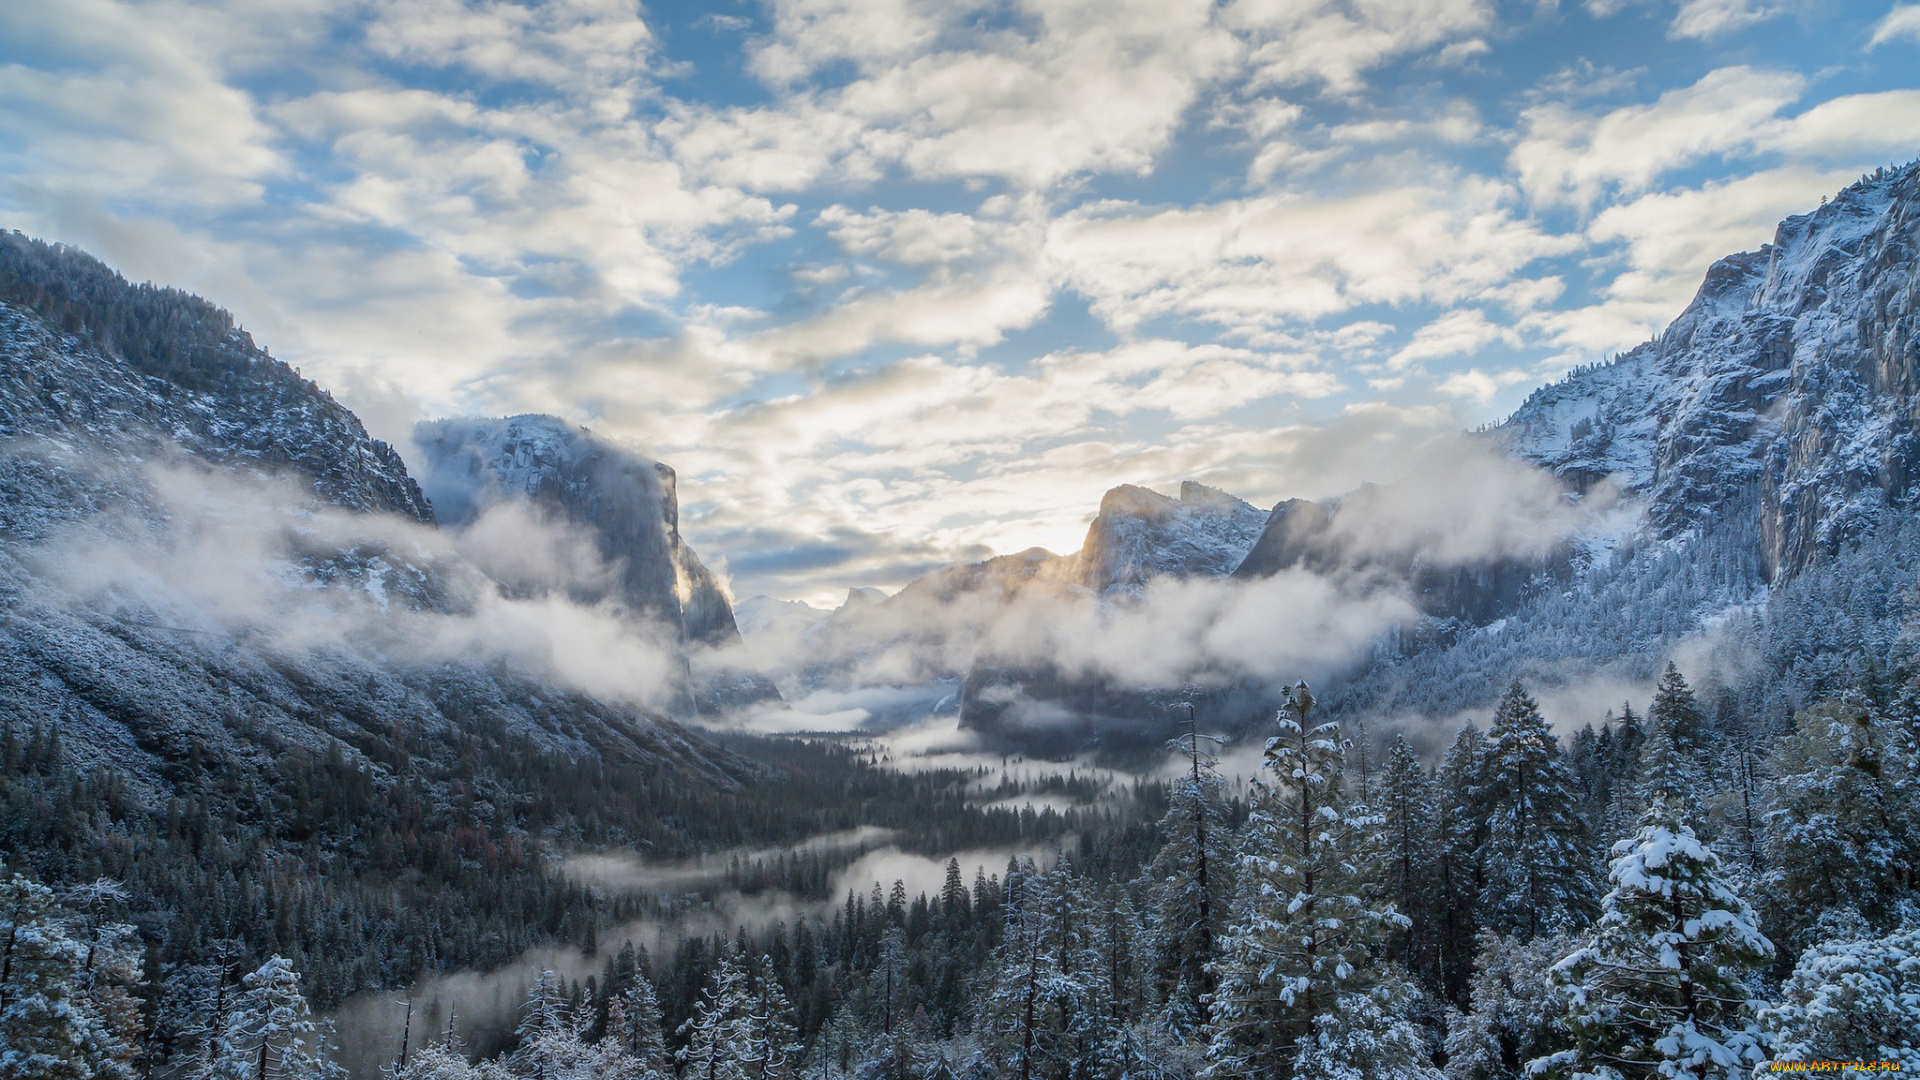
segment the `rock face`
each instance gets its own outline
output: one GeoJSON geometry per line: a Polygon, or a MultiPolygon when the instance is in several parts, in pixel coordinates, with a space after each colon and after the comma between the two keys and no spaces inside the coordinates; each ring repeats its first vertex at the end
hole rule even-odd
{"type": "Polygon", "coordinates": [[[58,724],[64,751],[79,763],[112,766],[137,796],[165,800],[178,784],[197,782],[190,762],[212,756],[269,771],[290,747],[321,755],[338,752],[379,776],[394,762],[458,755],[472,740],[511,759],[547,752],[655,765],[725,786],[752,771],[739,760],[648,711],[566,688],[535,665],[467,655],[475,638],[458,636],[441,651],[407,652],[417,642],[344,639],[358,612],[407,616],[466,635],[487,633],[473,606],[490,583],[440,545],[433,510],[398,455],[323,391],[255,346],[224,311],[178,291],[130,284],[89,256],[12,234],[0,236],[0,687],[0,725],[58,724]],[[237,549],[265,536],[267,550],[237,549]]]}
{"type": "MultiPolygon", "coordinates": [[[[447,527],[469,526],[490,509],[509,503],[531,508],[546,519],[584,531],[614,575],[603,596],[577,582],[570,583],[574,598],[588,602],[615,599],[634,619],[652,619],[668,626],[682,647],[732,648],[741,642],[733,611],[719,582],[680,535],[675,472],[666,465],[639,456],[554,416],[526,415],[500,419],[461,418],[418,424],[414,437],[422,455],[422,479],[447,527]]],[[[694,692],[702,708],[710,710],[779,699],[772,684],[745,671],[701,679],[694,692]]]]}
{"type": "Polygon", "coordinates": [[[1815,211],[1782,221],[1772,245],[1714,263],[1691,305],[1658,337],[1606,365],[1584,369],[1536,393],[1493,435],[1513,452],[1556,473],[1577,489],[1608,475],[1645,501],[1659,536],[1675,537],[1698,527],[1703,512],[1733,517],[1752,530],[1766,580],[1779,582],[1806,569],[1894,509],[1911,507],[1920,454],[1914,423],[1920,407],[1920,169],[1912,165],[1864,179],[1815,211]]]}
{"type": "Polygon", "coordinates": [[[1336,526],[1341,513],[1366,513],[1368,502],[1393,496],[1371,485],[1341,500],[1322,503],[1293,498],[1275,506],[1256,542],[1232,575],[1239,580],[1259,579],[1295,568],[1332,578],[1371,577],[1404,589],[1424,615],[1435,622],[1426,633],[1453,633],[1461,627],[1484,625],[1498,619],[1533,592],[1565,579],[1574,569],[1572,545],[1562,544],[1536,557],[1499,557],[1460,562],[1435,561],[1417,545],[1362,551],[1351,546],[1336,526]]]}
{"type": "Polygon", "coordinates": [[[1269,515],[1225,492],[1191,481],[1184,481],[1175,499],[1138,486],[1123,485],[1107,491],[1076,560],[1078,582],[1096,592],[1138,592],[1154,577],[1226,576],[1239,566],[1262,533],[1269,515]]]}

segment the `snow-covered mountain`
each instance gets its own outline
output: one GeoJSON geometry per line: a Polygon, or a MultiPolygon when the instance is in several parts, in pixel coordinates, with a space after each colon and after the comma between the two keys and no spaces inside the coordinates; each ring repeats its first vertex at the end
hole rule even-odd
{"type": "MultiPolygon", "coordinates": [[[[725,589],[680,535],[676,474],[668,465],[645,458],[554,416],[526,415],[500,419],[460,418],[422,422],[413,437],[421,455],[421,480],[446,527],[470,527],[489,511],[504,507],[532,510],[549,523],[583,532],[610,573],[610,580],[563,582],[574,597],[591,603],[614,599],[630,618],[657,620],[670,628],[684,649],[731,650],[741,641],[725,589]]],[[[728,668],[701,671],[694,692],[703,710],[715,710],[779,699],[773,685],[751,671],[728,668]]]]}
{"type": "Polygon", "coordinates": [[[1607,476],[1646,501],[1658,534],[1669,538],[1697,530],[1702,511],[1739,517],[1756,532],[1761,570],[1771,582],[1805,570],[1893,510],[1909,508],[1920,471],[1920,320],[1920,169],[1910,166],[1862,180],[1816,210],[1781,222],[1772,245],[1719,260],[1709,270],[1693,302],[1661,335],[1608,364],[1587,368],[1535,393],[1494,435],[1512,452],[1563,477],[1577,489],[1607,476]]]}
{"type": "Polygon", "coordinates": [[[255,346],[224,311],[178,291],[130,284],[89,256],[12,234],[0,235],[0,625],[0,722],[20,732],[57,717],[66,750],[78,763],[111,764],[140,794],[166,798],[192,754],[267,766],[291,746],[322,756],[339,750],[377,775],[397,761],[455,753],[461,740],[476,739],[502,753],[555,752],[654,763],[728,785],[743,765],[640,705],[638,675],[617,694],[557,675],[570,659],[539,643],[551,617],[585,618],[498,599],[494,585],[445,545],[428,502],[398,456],[325,392],[255,346]]]}
{"type": "Polygon", "coordinates": [[[1156,577],[1220,576],[1232,573],[1245,558],[1261,534],[1270,515],[1225,492],[1191,481],[1184,481],[1176,499],[1135,485],[1123,485],[1107,491],[1075,562],[1079,583],[1096,592],[1137,591],[1156,577]]]}
{"type": "MultiPolygon", "coordinates": [[[[1642,681],[1682,643],[1751,679],[1757,710],[1783,714],[1843,667],[1885,662],[1906,606],[1866,598],[1878,589],[1897,599],[1913,587],[1907,565],[1920,556],[1909,521],[1920,500],[1920,165],[1864,178],[1812,212],[1783,221],[1772,245],[1715,262],[1693,301],[1660,336],[1608,363],[1587,366],[1536,392],[1508,419],[1477,438],[1511,462],[1541,470],[1559,484],[1563,532],[1518,545],[1487,544],[1482,556],[1443,553],[1444,537],[1358,527],[1357,520],[1407,521],[1405,490],[1371,486],[1322,504],[1288,499],[1263,516],[1224,494],[1188,485],[1178,501],[1128,486],[1110,492],[1069,578],[1096,593],[1132,596],[1157,577],[1227,573],[1250,582],[1295,569],[1407,596],[1422,617],[1393,629],[1343,671],[1316,672],[1340,712],[1443,715],[1486,706],[1512,676],[1568,691],[1642,681]],[[1818,609],[1844,595],[1848,610],[1837,625],[1818,609]]],[[[1157,707],[1154,694],[1132,695],[1106,678],[1063,678],[1040,656],[1026,669],[1005,660],[970,671],[964,712],[988,727],[1006,698],[1037,696],[1067,711],[1121,715],[1157,707]]]]}

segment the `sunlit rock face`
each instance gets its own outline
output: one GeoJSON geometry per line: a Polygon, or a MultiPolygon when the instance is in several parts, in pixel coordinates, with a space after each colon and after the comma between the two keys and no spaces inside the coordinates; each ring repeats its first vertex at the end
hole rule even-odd
{"type": "MultiPolygon", "coordinates": [[[[575,600],[591,603],[612,601],[636,619],[660,622],[683,647],[725,650],[739,646],[739,632],[724,588],[680,535],[676,475],[671,468],[596,437],[589,431],[553,416],[527,415],[505,418],[462,418],[424,422],[415,429],[424,485],[448,527],[469,527],[500,506],[527,507],[550,523],[583,532],[606,566],[604,575],[522,583],[522,587],[563,586],[575,600]]],[[[779,699],[771,683],[751,672],[729,669],[695,677],[692,693],[704,711],[779,699]]]]}
{"type": "MultiPolygon", "coordinates": [[[[1360,713],[1407,710],[1438,716],[1485,704],[1479,698],[1509,677],[1566,678],[1570,671],[1639,679],[1634,657],[1650,657],[1765,601],[1774,587],[1827,565],[1854,540],[1897,523],[1920,502],[1920,261],[1920,166],[1868,177],[1812,212],[1782,221],[1772,245],[1713,263],[1693,301],[1661,335],[1610,362],[1585,367],[1535,392],[1508,420],[1476,436],[1503,454],[1554,477],[1569,506],[1614,507],[1553,543],[1473,558],[1438,558],[1421,542],[1354,527],[1398,496],[1391,487],[1364,487],[1335,500],[1282,502],[1247,536],[1230,495],[1171,498],[1131,486],[1110,492],[1075,564],[1082,585],[1110,598],[1136,594],[1157,577],[1214,573],[1235,546],[1246,554],[1230,569],[1243,582],[1299,571],[1403,593],[1420,613],[1332,678],[1334,708],[1360,713]]],[[[969,675],[964,716],[980,730],[1057,746],[1100,742],[1166,708],[1169,697],[1061,676],[1038,658],[981,666],[969,675]]]]}
{"type": "Polygon", "coordinates": [[[1107,491],[1075,562],[1079,582],[1095,592],[1136,592],[1155,577],[1221,576],[1230,573],[1241,563],[1262,533],[1268,514],[1223,491],[1186,480],[1175,499],[1135,485],[1123,485],[1107,491]]]}

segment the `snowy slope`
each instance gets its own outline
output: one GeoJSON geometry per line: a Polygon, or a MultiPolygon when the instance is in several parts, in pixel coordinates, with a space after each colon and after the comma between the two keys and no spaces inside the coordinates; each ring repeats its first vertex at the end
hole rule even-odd
{"type": "Polygon", "coordinates": [[[1694,530],[1704,511],[1733,515],[1752,528],[1768,580],[1791,576],[1831,553],[1894,507],[1909,506],[1920,455],[1914,424],[1920,380],[1920,268],[1914,257],[1920,226],[1920,169],[1910,166],[1851,186],[1817,211],[1785,220],[1767,248],[1722,259],[1710,269],[1694,301],[1662,335],[1609,364],[1580,371],[1535,393],[1494,435],[1514,452],[1582,486],[1608,475],[1648,502],[1651,520],[1664,537],[1694,530]]]}
{"type": "Polygon", "coordinates": [[[430,507],[398,456],[321,390],[254,346],[224,312],[185,294],[129,284],[91,258],[10,235],[0,236],[0,473],[0,726],[57,723],[75,760],[115,766],[135,790],[159,799],[172,790],[189,755],[212,755],[266,767],[288,746],[340,751],[381,774],[383,761],[456,750],[460,740],[666,765],[729,784],[741,763],[638,707],[595,697],[558,680],[540,646],[483,601],[490,584],[439,541],[430,507]]]}

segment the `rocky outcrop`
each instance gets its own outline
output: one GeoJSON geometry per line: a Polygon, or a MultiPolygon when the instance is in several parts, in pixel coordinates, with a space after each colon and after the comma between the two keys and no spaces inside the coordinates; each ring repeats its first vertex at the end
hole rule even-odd
{"type": "MultiPolygon", "coordinates": [[[[741,643],[733,612],[722,585],[680,535],[676,476],[672,468],[634,453],[554,416],[527,415],[498,419],[464,418],[423,422],[413,436],[422,456],[422,479],[447,525],[456,528],[471,525],[490,509],[509,503],[531,508],[554,525],[585,532],[611,575],[608,580],[571,580],[563,583],[574,598],[591,604],[612,600],[634,620],[653,620],[668,627],[683,649],[729,649],[741,643]]],[[[694,692],[702,709],[711,711],[780,698],[772,684],[754,673],[732,670],[699,680],[694,692]]]]}
{"type": "Polygon", "coordinates": [[[1156,577],[1222,576],[1231,573],[1243,560],[1265,527],[1268,514],[1227,493],[1192,481],[1184,481],[1176,499],[1130,484],[1108,490],[1074,563],[1078,583],[1098,593],[1138,591],[1156,577]]]}
{"type": "Polygon", "coordinates": [[[1911,507],[1920,463],[1920,394],[1920,167],[1910,166],[1865,178],[1813,212],[1782,221],[1770,246],[1720,260],[1709,270],[1693,302],[1660,336],[1610,363],[1581,370],[1537,392],[1493,436],[1514,453],[1553,471],[1578,488],[1608,476],[1645,502],[1658,535],[1673,538],[1697,530],[1706,515],[1737,518],[1750,531],[1767,581],[1783,581],[1831,554],[1893,509],[1911,507]]]}

